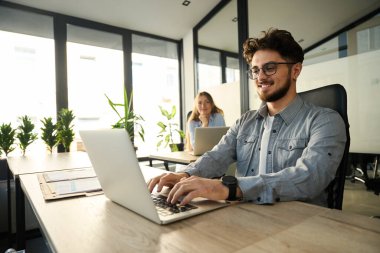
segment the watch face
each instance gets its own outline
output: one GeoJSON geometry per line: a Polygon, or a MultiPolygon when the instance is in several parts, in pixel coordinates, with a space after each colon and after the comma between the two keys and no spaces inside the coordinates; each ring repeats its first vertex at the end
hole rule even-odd
{"type": "Polygon", "coordinates": [[[233,176],[224,176],[222,179],[223,183],[226,184],[235,184],[237,183],[237,179],[233,176]]]}

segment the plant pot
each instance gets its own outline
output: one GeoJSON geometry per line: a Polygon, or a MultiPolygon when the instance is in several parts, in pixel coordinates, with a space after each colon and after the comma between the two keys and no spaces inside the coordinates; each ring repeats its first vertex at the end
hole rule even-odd
{"type": "Polygon", "coordinates": [[[170,148],[172,152],[183,151],[184,149],[184,143],[176,143],[174,144],[169,144],[170,148]]]}

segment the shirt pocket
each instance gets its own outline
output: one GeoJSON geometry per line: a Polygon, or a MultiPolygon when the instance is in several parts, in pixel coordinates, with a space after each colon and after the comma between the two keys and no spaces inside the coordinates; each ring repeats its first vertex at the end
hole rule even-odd
{"type": "Polygon", "coordinates": [[[243,165],[248,165],[248,162],[251,160],[248,158],[252,157],[258,141],[258,136],[253,136],[241,135],[237,137],[237,146],[236,150],[237,160],[237,165],[240,165],[246,167],[243,165]]]}
{"type": "Polygon", "coordinates": [[[301,156],[303,152],[303,151],[307,146],[308,140],[306,139],[286,139],[282,140],[278,140],[277,143],[277,152],[274,152],[274,155],[277,155],[277,159],[273,160],[278,162],[274,168],[275,172],[276,172],[283,169],[287,167],[295,166],[296,162],[301,156]]]}

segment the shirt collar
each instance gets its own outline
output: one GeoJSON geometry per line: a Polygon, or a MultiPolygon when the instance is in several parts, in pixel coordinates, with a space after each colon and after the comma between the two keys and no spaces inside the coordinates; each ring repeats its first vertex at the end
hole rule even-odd
{"type": "MultiPolygon", "coordinates": [[[[304,102],[303,101],[299,95],[297,94],[295,98],[289,105],[276,115],[276,117],[281,117],[287,125],[290,124],[297,114],[297,113],[301,108],[304,102]]],[[[263,118],[265,118],[268,114],[268,110],[267,106],[265,102],[263,102],[260,107],[258,111],[258,114],[263,118]]]]}

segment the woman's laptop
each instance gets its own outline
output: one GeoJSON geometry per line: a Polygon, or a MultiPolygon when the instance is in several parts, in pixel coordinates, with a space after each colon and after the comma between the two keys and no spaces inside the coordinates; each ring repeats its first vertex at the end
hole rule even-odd
{"type": "Polygon", "coordinates": [[[212,201],[202,198],[194,199],[188,206],[156,207],[167,204],[163,196],[152,196],[147,187],[143,172],[153,168],[148,167],[140,169],[136,154],[128,135],[124,129],[110,129],[106,130],[93,130],[79,131],[98,179],[106,196],[113,201],[137,213],[158,224],[166,224],[212,210],[229,205],[224,201],[212,201]]]}
{"type": "Polygon", "coordinates": [[[195,128],[195,137],[194,135],[195,140],[194,147],[192,153],[193,155],[197,156],[202,155],[206,152],[211,150],[215,145],[219,143],[220,139],[225,135],[229,128],[230,127],[197,127],[199,128],[195,128]]]}

